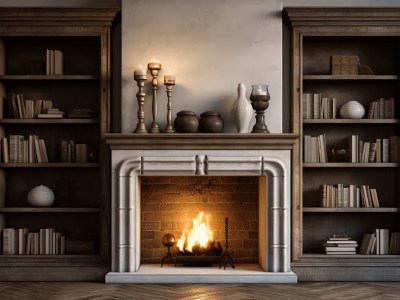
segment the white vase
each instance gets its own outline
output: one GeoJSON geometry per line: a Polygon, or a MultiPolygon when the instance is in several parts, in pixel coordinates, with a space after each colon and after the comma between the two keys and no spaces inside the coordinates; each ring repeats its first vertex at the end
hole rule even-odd
{"type": "Polygon", "coordinates": [[[55,198],[54,192],[49,188],[47,186],[39,185],[41,186],[37,186],[31,190],[30,191],[27,196],[28,203],[32,206],[36,206],[41,207],[51,206],[54,202],[55,198]]]}
{"type": "Polygon", "coordinates": [[[244,83],[238,83],[238,97],[233,104],[232,109],[233,115],[237,129],[237,133],[247,133],[250,131],[248,130],[250,123],[251,119],[253,115],[253,109],[250,102],[246,97],[246,88],[244,83]]]}
{"type": "Polygon", "coordinates": [[[352,100],[346,103],[342,106],[340,110],[340,114],[341,118],[346,119],[360,119],[364,117],[365,111],[363,105],[356,101],[352,100]]]}

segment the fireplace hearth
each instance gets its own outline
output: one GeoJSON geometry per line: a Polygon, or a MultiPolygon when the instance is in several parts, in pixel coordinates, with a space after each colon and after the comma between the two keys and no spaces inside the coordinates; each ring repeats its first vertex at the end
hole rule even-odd
{"type": "MultiPolygon", "coordinates": [[[[200,149],[193,149],[196,145],[185,146],[170,150],[171,142],[174,143],[181,138],[161,137],[152,138],[147,136],[146,146],[142,149],[133,136],[107,135],[107,142],[111,145],[112,153],[112,271],[106,275],[106,283],[266,283],[297,283],[297,277],[290,269],[290,220],[291,168],[293,137],[289,144],[286,140],[276,149],[272,149],[270,144],[266,149],[242,150],[240,145],[231,148],[223,145],[218,149],[205,143],[207,139],[198,140],[204,145],[196,146],[200,149]],[[173,264],[165,264],[160,269],[161,257],[158,264],[142,263],[141,247],[143,231],[141,219],[141,205],[145,205],[142,201],[141,182],[153,176],[172,178],[179,175],[188,178],[229,177],[236,176],[257,178],[258,184],[258,221],[258,258],[255,263],[237,263],[229,260],[229,252],[226,261],[222,261],[219,269],[220,255],[217,263],[207,267],[182,267],[191,256],[176,256],[177,267],[173,264]],[[153,139],[152,146],[148,142],[153,139]],[[228,268],[232,264],[236,268],[228,268]]],[[[232,251],[229,246],[225,249],[225,240],[219,237],[222,249],[232,251]]],[[[231,136],[228,143],[241,143],[237,137],[231,136]]],[[[195,261],[198,256],[192,256],[195,261]]],[[[168,249],[164,248],[164,255],[168,249]]],[[[276,138],[273,144],[276,146],[276,138]]]]}

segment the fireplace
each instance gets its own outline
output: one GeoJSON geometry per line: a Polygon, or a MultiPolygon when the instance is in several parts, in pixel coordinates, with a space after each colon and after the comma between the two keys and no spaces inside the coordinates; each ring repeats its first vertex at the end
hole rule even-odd
{"type": "MultiPolygon", "coordinates": [[[[168,135],[161,137],[147,137],[140,139],[131,135],[109,135],[105,137],[111,148],[112,212],[112,271],[106,275],[106,283],[227,283],[231,282],[240,283],[297,282],[297,277],[290,269],[290,238],[291,175],[293,152],[293,137],[279,145],[268,143],[265,148],[265,140],[255,147],[250,144],[251,150],[241,149],[239,135],[233,135],[218,145],[214,139],[212,145],[203,137],[200,141],[196,135],[168,135]],[[155,255],[149,255],[148,245],[159,245],[163,234],[169,231],[174,232],[174,225],[178,228],[183,226],[169,224],[168,217],[156,211],[163,205],[151,191],[152,182],[165,182],[164,188],[169,189],[168,183],[187,182],[183,191],[202,194],[198,198],[207,197],[207,205],[201,202],[193,205],[200,208],[212,206],[220,242],[224,243],[221,231],[221,223],[225,215],[230,213],[232,226],[248,226],[245,236],[254,239],[244,246],[254,248],[245,255],[239,255],[234,269],[228,265],[225,270],[217,266],[209,267],[187,267],[168,265],[161,268],[161,254],[166,254],[167,248],[158,247],[155,255]],[[214,211],[214,209],[224,205],[218,202],[216,195],[202,195],[212,191],[211,187],[219,182],[234,182],[239,186],[235,189],[244,189],[243,184],[253,186],[249,200],[249,205],[254,207],[244,210],[246,202],[239,201],[234,212],[222,209],[214,211]],[[188,138],[194,139],[196,143],[188,143],[188,138]],[[153,211],[146,210],[153,204],[153,211]],[[153,225],[156,230],[147,230],[153,225]],[[227,143],[237,145],[231,148],[227,143]]],[[[243,239],[236,239],[229,250],[240,253],[235,245],[243,247],[243,239]]],[[[178,206],[163,206],[173,214],[176,209],[183,214],[184,209],[178,206]]]]}
{"type": "MultiPolygon", "coordinates": [[[[166,254],[167,248],[161,241],[165,234],[172,234],[175,238],[175,245],[171,248],[173,256],[170,261],[177,257],[178,267],[183,261],[190,262],[190,256],[211,256],[218,255],[225,246],[225,217],[228,222],[227,227],[229,251],[234,253],[234,261],[238,263],[258,263],[258,202],[259,178],[255,176],[162,176],[152,177],[140,176],[141,191],[141,264],[147,263],[158,264],[166,254]],[[194,248],[195,239],[200,242],[200,249],[194,248]],[[208,244],[209,238],[215,243],[208,244]]],[[[211,261],[210,257],[204,261],[211,261]]],[[[201,259],[196,260],[201,264],[201,259]]]]}

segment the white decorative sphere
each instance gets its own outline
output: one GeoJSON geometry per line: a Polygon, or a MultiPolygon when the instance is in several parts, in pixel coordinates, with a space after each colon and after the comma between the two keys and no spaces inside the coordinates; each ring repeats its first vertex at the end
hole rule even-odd
{"type": "Polygon", "coordinates": [[[50,206],[54,203],[55,197],[54,192],[49,188],[43,185],[39,185],[41,186],[37,186],[31,190],[29,192],[27,196],[28,203],[32,206],[36,206],[43,207],[50,206]]]}
{"type": "Polygon", "coordinates": [[[363,118],[365,114],[365,110],[363,106],[363,105],[356,101],[352,100],[341,106],[340,110],[340,114],[341,118],[346,119],[359,119],[363,118]]]}

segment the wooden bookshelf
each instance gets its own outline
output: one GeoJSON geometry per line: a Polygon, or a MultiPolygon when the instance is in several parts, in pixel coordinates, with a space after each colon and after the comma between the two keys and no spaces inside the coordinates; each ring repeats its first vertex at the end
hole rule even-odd
{"type": "MultiPolygon", "coordinates": [[[[329,8],[291,7],[284,9],[284,18],[290,29],[290,40],[292,44],[291,59],[291,93],[293,120],[292,132],[307,136],[316,137],[321,135],[325,136],[327,152],[333,149],[348,149],[348,136],[356,135],[364,142],[374,142],[378,139],[386,139],[393,135],[400,135],[400,90],[399,79],[400,69],[399,60],[400,38],[400,8],[329,8]],[[319,94],[323,97],[336,99],[336,119],[303,119],[303,93],[319,94]],[[332,55],[351,55],[358,55],[361,65],[367,65],[374,73],[369,75],[332,75],[331,60],[332,55]],[[370,103],[380,98],[395,98],[394,118],[382,119],[367,119],[370,103]],[[363,105],[366,113],[363,119],[340,119],[340,107],[350,100],[355,100],[363,105]],[[368,15],[368,19],[361,20],[361,15],[368,15]],[[385,26],[384,22],[390,22],[391,26],[385,26]]],[[[366,271],[371,275],[367,280],[400,280],[396,267],[400,262],[400,255],[325,255],[321,242],[334,234],[345,233],[360,245],[364,234],[373,232],[377,229],[389,229],[391,233],[400,231],[399,213],[400,171],[398,162],[380,163],[331,162],[329,155],[327,163],[301,163],[299,197],[294,202],[292,215],[294,226],[292,249],[293,259],[292,268],[300,280],[362,280],[366,271]],[[322,198],[321,186],[338,184],[358,186],[367,185],[376,190],[379,197],[379,208],[354,207],[350,208],[335,207],[331,208],[320,207],[322,198]]],[[[303,162],[304,148],[304,138],[302,142],[299,158],[303,162]]],[[[304,113],[309,111],[304,107],[304,113]]]]}
{"type": "MultiPolygon", "coordinates": [[[[110,112],[111,42],[112,23],[120,8],[0,8],[0,97],[3,109],[0,113],[0,138],[8,138],[12,135],[23,136],[25,140],[30,136],[37,136],[45,141],[49,162],[43,163],[5,163],[1,155],[0,161],[0,222],[2,228],[28,228],[28,232],[37,232],[41,229],[52,228],[61,233],[70,241],[88,241],[96,246],[93,255],[80,254],[74,255],[0,255],[0,280],[34,280],[39,277],[48,281],[78,280],[99,281],[104,279],[104,274],[109,271],[110,259],[109,173],[108,151],[100,137],[110,131],[110,112]],[[31,119],[19,118],[21,114],[14,109],[12,99],[15,94],[23,95],[17,104],[22,111],[24,100],[51,100],[55,107],[66,113],[74,109],[88,109],[90,118],[31,119]],[[29,207],[26,197],[31,189],[41,184],[50,187],[55,192],[55,203],[50,207],[29,207]],[[76,144],[88,144],[87,162],[66,162],[61,157],[61,141],[72,141],[76,144]],[[63,59],[52,62],[48,49],[63,52],[63,59]]],[[[22,147],[22,141],[17,146],[22,147]]],[[[24,159],[15,161],[28,161],[24,159]]]]}

